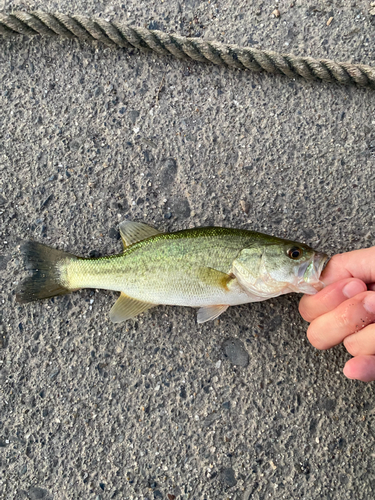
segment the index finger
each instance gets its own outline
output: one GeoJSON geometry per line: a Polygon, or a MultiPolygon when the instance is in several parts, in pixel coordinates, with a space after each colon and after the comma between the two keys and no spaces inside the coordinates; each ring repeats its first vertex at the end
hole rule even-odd
{"type": "Polygon", "coordinates": [[[311,322],[316,318],[334,309],[347,299],[367,290],[366,284],[362,281],[358,279],[349,278],[330,284],[314,295],[304,295],[301,300],[299,306],[299,311],[301,315],[306,321],[311,322]]]}
{"type": "Polygon", "coordinates": [[[325,285],[328,285],[342,279],[354,277],[359,279],[366,283],[375,283],[375,247],[357,250],[345,253],[334,255],[328,263],[322,274],[321,279],[325,285]]]}

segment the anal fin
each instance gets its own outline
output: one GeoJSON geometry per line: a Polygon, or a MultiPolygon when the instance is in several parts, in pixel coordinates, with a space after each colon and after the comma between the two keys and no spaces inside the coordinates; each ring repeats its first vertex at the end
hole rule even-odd
{"type": "Polygon", "coordinates": [[[229,306],[227,305],[214,305],[212,306],[208,306],[202,307],[198,310],[197,315],[197,321],[199,324],[215,319],[225,311],[229,306]]]}
{"type": "Polygon", "coordinates": [[[152,307],[156,306],[158,304],[154,304],[140,301],[132,298],[123,293],[122,292],[120,296],[113,306],[110,311],[110,320],[114,323],[119,323],[132,318],[152,307]]]}

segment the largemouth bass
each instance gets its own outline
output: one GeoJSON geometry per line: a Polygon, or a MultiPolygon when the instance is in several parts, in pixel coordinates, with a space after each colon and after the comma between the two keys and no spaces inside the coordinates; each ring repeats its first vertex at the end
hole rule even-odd
{"type": "Polygon", "coordinates": [[[95,258],[82,258],[32,241],[26,242],[21,248],[28,268],[34,273],[20,285],[16,297],[19,302],[24,303],[68,293],[83,288],[107,289],[122,292],[119,298],[110,311],[110,319],[116,323],[132,318],[144,311],[159,304],[198,307],[198,324],[216,318],[230,306],[264,300],[291,292],[314,294],[324,286],[319,280],[327,256],[303,244],[247,230],[213,227],[190,229],[169,233],[162,233],[143,223],[124,221],[119,227],[124,246],[122,254],[95,258]]]}

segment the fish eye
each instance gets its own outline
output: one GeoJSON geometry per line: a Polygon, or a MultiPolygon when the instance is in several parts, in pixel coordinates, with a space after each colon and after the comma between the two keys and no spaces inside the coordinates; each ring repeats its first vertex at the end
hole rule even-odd
{"type": "Polygon", "coordinates": [[[290,258],[294,260],[297,260],[303,254],[303,250],[301,248],[297,247],[293,247],[289,249],[287,253],[290,258]]]}

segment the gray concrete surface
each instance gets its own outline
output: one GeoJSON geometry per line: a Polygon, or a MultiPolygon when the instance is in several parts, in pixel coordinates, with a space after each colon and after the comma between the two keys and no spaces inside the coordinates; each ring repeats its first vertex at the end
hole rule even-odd
{"type": "MultiPolygon", "coordinates": [[[[349,357],[342,346],[319,353],[305,339],[307,324],[298,316],[298,296],[287,296],[263,303],[231,308],[216,321],[198,327],[193,309],[158,307],[123,325],[112,325],[107,316],[117,294],[90,290],[28,306],[15,304],[14,286],[25,276],[18,252],[19,241],[31,238],[83,256],[119,252],[118,223],[125,218],[145,221],[167,231],[211,224],[253,229],[303,241],[331,254],[374,244],[375,92],[240,72],[70,41],[17,38],[0,41],[0,237],[1,320],[0,493],[1,499],[194,499],[198,500],[299,499],[373,499],[375,487],[375,385],[345,380],[341,369],[349,357]],[[249,203],[249,214],[243,212],[240,200],[249,203]]],[[[162,2],[109,0],[4,1],[0,9],[25,8],[103,16],[179,33],[309,55],[374,64],[375,21],[368,12],[369,1],[279,1],[280,19],[270,16],[276,4],[260,1],[162,2]]]]}

